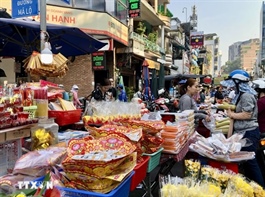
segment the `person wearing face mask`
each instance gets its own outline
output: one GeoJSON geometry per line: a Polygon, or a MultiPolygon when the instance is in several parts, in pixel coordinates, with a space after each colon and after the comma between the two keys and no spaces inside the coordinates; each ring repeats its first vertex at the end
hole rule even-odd
{"type": "MultiPolygon", "coordinates": [[[[244,147],[240,151],[246,151],[257,152],[257,150],[260,138],[260,134],[257,119],[258,111],[257,102],[255,97],[257,93],[249,84],[250,76],[246,71],[242,70],[235,70],[230,73],[227,80],[221,81],[221,85],[228,87],[234,87],[236,95],[234,99],[235,99],[235,103],[236,107],[235,111],[233,113],[229,108],[227,111],[227,116],[234,120],[234,124],[233,133],[237,133],[244,132],[244,136],[251,144],[250,146],[244,147]]],[[[261,171],[256,158],[246,161],[242,164],[244,169],[244,173],[246,177],[256,182],[264,188],[265,188],[264,182],[261,171]]]]}
{"type": "Polygon", "coordinates": [[[203,111],[199,111],[197,108],[197,106],[194,99],[193,100],[193,96],[197,94],[199,90],[199,86],[198,82],[194,79],[193,78],[189,78],[181,85],[179,90],[181,95],[181,97],[179,100],[179,106],[180,111],[189,110],[194,110],[195,114],[195,119],[205,119],[206,121],[210,121],[210,118],[208,114],[203,111]]]}
{"type": "Polygon", "coordinates": [[[76,108],[81,108],[82,104],[79,100],[78,96],[78,92],[79,88],[77,85],[73,85],[71,91],[73,94],[73,103],[76,108]]]}

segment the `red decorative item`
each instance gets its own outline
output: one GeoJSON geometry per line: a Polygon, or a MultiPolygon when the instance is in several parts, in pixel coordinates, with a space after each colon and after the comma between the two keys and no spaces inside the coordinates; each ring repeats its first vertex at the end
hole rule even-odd
{"type": "Polygon", "coordinates": [[[212,79],[209,77],[205,77],[203,80],[204,83],[207,84],[211,84],[212,83],[212,79]]]}
{"type": "Polygon", "coordinates": [[[61,197],[61,194],[59,190],[55,187],[52,189],[47,189],[45,192],[44,197],[61,197]]]}
{"type": "Polygon", "coordinates": [[[29,106],[33,105],[33,96],[30,88],[25,88],[24,91],[24,95],[23,106],[29,106]]]}

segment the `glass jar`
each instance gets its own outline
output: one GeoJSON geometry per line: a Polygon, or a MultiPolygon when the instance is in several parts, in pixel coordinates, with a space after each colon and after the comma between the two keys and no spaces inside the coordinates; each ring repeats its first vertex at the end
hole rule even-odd
{"type": "Polygon", "coordinates": [[[39,119],[38,124],[39,127],[43,127],[44,129],[49,130],[53,133],[55,140],[56,145],[58,142],[58,135],[59,127],[57,123],[55,123],[54,118],[50,118],[48,119],[39,119]]]}
{"type": "Polygon", "coordinates": [[[31,138],[32,146],[31,144],[32,150],[34,150],[44,149],[52,145],[58,144],[58,133],[59,127],[57,123],[55,123],[53,118],[49,118],[51,119],[39,119],[38,125],[36,127],[32,127],[31,130],[31,138]]]}

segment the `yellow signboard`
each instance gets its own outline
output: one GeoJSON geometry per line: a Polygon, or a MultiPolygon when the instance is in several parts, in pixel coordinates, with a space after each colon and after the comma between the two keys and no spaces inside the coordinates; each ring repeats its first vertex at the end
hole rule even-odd
{"type": "MultiPolygon", "coordinates": [[[[80,28],[85,32],[90,34],[105,35],[110,37],[122,43],[127,46],[128,44],[128,27],[113,17],[106,13],[96,12],[88,10],[82,10],[55,6],[47,5],[46,9],[47,11],[47,15],[46,17],[47,23],[56,24],[67,26],[80,28]]],[[[0,0],[0,7],[7,8],[7,12],[11,15],[11,0],[0,0]]],[[[37,21],[41,19],[37,16],[33,18],[37,21]]]]}

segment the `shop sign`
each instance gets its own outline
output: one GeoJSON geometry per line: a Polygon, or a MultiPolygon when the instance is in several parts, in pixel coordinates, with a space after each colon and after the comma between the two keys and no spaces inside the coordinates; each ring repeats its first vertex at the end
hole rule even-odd
{"type": "Polygon", "coordinates": [[[12,0],[12,17],[15,18],[23,17],[34,16],[39,14],[38,11],[38,0],[27,0],[29,1],[21,0],[12,0]]]}
{"type": "Polygon", "coordinates": [[[106,68],[106,60],[105,53],[104,51],[100,51],[98,52],[92,53],[92,66],[93,70],[105,70],[106,68]]]}
{"type": "MultiPolygon", "coordinates": [[[[85,11],[81,9],[77,9],[71,8],[52,5],[47,5],[46,8],[47,11],[46,18],[47,23],[62,25],[72,27],[76,27],[81,29],[86,33],[90,34],[101,35],[107,36],[127,46],[128,44],[128,27],[124,24],[112,16],[107,13],[98,12],[94,11],[85,11]],[[101,21],[98,23],[94,23],[95,19],[101,21]]],[[[4,7],[7,8],[7,12],[10,13],[12,12],[11,4],[11,0],[0,0],[0,7],[4,7]]],[[[35,21],[40,21],[40,17],[37,13],[37,16],[32,17],[35,21]]],[[[62,1],[57,1],[60,2],[62,1]]]]}
{"type": "Polygon", "coordinates": [[[140,15],[140,7],[141,1],[139,0],[129,0],[129,17],[132,18],[139,17],[140,15]]]}
{"type": "Polygon", "coordinates": [[[193,47],[199,47],[204,45],[204,35],[193,35],[191,36],[190,37],[190,45],[193,47]]]}

